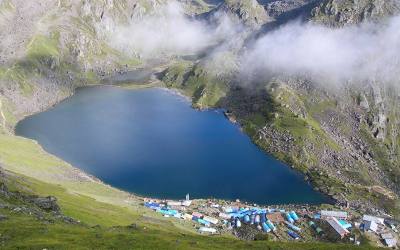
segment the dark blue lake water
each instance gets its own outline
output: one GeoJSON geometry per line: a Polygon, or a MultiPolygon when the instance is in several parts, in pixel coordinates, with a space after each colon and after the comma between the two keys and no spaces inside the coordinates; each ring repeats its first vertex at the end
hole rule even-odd
{"type": "Polygon", "coordinates": [[[121,189],[145,196],[164,198],[182,198],[189,192],[192,198],[211,198],[239,199],[264,204],[303,203],[320,203],[327,200],[302,179],[303,177],[259,149],[250,140],[238,127],[230,123],[220,111],[199,111],[192,109],[190,103],[181,97],[162,89],[127,90],[122,88],[102,86],[78,89],[75,95],[47,111],[27,118],[19,123],[16,129],[16,134],[37,140],[47,151],[59,157],[110,184],[121,189]]]}

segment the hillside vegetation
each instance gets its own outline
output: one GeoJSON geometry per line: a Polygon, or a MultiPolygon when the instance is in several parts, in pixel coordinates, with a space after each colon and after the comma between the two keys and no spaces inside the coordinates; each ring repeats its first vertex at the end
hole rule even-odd
{"type": "Polygon", "coordinates": [[[195,108],[220,107],[226,109],[258,146],[305,174],[316,188],[334,198],[342,205],[347,205],[361,212],[388,214],[400,218],[400,157],[398,89],[372,81],[363,88],[351,83],[342,91],[332,90],[306,76],[278,75],[256,78],[254,82],[248,83],[236,73],[245,66],[238,61],[245,47],[254,38],[279,27],[282,20],[298,18],[310,9],[303,18],[310,22],[339,27],[371,20],[376,22],[399,11],[394,1],[369,0],[365,1],[287,1],[282,0],[263,6],[256,1],[226,1],[218,6],[202,0],[181,1],[186,15],[192,18],[206,19],[209,25],[215,25],[212,15],[216,13],[226,13],[242,25],[239,34],[226,46],[214,50],[209,48],[194,59],[181,56],[162,55],[149,59],[138,53],[129,54],[119,50],[107,38],[107,32],[122,26],[141,21],[146,15],[157,16],[165,0],[78,0],[40,1],[4,0],[0,2],[0,249],[130,249],[134,248],[157,249],[250,249],[373,249],[368,246],[359,247],[337,244],[257,241],[251,242],[241,241],[230,235],[202,236],[185,223],[165,218],[143,207],[141,198],[109,186],[46,152],[34,141],[13,135],[15,124],[24,117],[44,110],[73,94],[75,88],[100,83],[102,79],[137,68],[151,68],[158,73],[159,78],[154,86],[164,85],[178,90],[191,98],[195,108]]]}
{"type": "MultiPolygon", "coordinates": [[[[400,216],[399,189],[400,172],[399,163],[399,122],[397,114],[399,110],[397,82],[383,83],[373,79],[363,82],[350,80],[340,89],[331,85],[329,79],[316,80],[306,75],[281,75],[273,74],[267,77],[255,77],[248,84],[239,73],[241,51],[230,48],[226,51],[214,53],[194,64],[183,61],[176,62],[165,71],[163,80],[168,86],[181,89],[187,95],[192,97],[194,107],[223,107],[242,125],[244,129],[260,147],[304,173],[318,189],[332,196],[341,204],[350,206],[362,211],[371,213],[381,209],[396,216],[400,216]]],[[[365,21],[377,22],[400,12],[396,1],[352,1],[299,1],[297,6],[299,12],[292,11],[294,7],[281,1],[267,6],[267,11],[274,13],[288,8],[295,18],[302,14],[309,22],[338,27],[359,24],[365,21]],[[313,6],[309,13],[304,14],[304,9],[308,9],[313,6]]],[[[245,12],[247,17],[258,14],[249,7],[241,4],[241,12],[245,12]]],[[[265,20],[264,26],[268,30],[275,20],[265,20]]],[[[235,10],[224,8],[228,12],[235,10]]]]}

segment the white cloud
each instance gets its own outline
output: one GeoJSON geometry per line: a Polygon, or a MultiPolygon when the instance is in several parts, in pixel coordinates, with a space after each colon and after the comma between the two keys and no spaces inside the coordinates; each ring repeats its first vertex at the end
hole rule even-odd
{"type": "MultiPolygon", "coordinates": [[[[318,81],[340,83],[351,79],[361,81],[374,79],[387,82],[399,82],[400,68],[400,17],[394,17],[381,24],[369,23],[358,26],[352,26],[336,29],[310,23],[292,22],[255,40],[251,47],[245,49],[244,44],[248,31],[241,25],[231,19],[223,13],[216,13],[213,19],[214,25],[187,17],[181,5],[175,1],[170,1],[153,12],[145,14],[142,18],[136,18],[126,25],[117,25],[109,19],[103,20],[99,32],[106,33],[111,46],[130,55],[139,55],[146,58],[154,59],[164,55],[171,56],[190,54],[195,54],[213,45],[219,44],[209,54],[206,60],[226,58],[230,60],[237,60],[235,56],[225,56],[238,51],[245,51],[238,61],[222,65],[240,65],[239,70],[243,76],[280,74],[309,76],[318,81]]],[[[222,70],[227,67],[214,67],[222,70]]]]}
{"type": "Polygon", "coordinates": [[[310,23],[304,24],[298,22],[289,24],[273,32],[267,34],[255,42],[254,46],[243,56],[242,66],[249,65],[251,66],[243,69],[243,73],[250,74],[263,72],[269,74],[307,75],[318,80],[325,79],[339,83],[350,79],[362,81],[373,79],[381,81],[399,81],[400,71],[400,17],[395,17],[383,24],[376,24],[370,23],[359,26],[346,27],[338,29],[334,29],[310,23]]]}
{"type": "Polygon", "coordinates": [[[108,39],[111,45],[115,48],[126,53],[140,55],[144,57],[155,57],[161,54],[171,55],[196,53],[210,44],[212,38],[204,24],[198,21],[189,19],[185,15],[181,6],[175,2],[171,2],[163,6],[155,13],[146,14],[142,19],[138,19],[133,20],[127,25],[122,26],[108,23],[108,39]]]}

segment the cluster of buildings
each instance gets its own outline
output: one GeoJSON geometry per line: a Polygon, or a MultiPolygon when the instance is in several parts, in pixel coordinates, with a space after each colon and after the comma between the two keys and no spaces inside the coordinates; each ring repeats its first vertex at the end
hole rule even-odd
{"type": "MultiPolygon", "coordinates": [[[[357,228],[364,232],[373,234],[378,237],[383,245],[392,248],[397,248],[397,237],[394,235],[398,233],[397,227],[398,223],[391,219],[385,218],[369,215],[363,215],[361,220],[354,220],[354,228],[357,228]]],[[[352,236],[350,229],[353,228],[353,224],[347,221],[349,218],[348,213],[343,211],[334,211],[322,210],[319,215],[315,215],[322,220],[324,220],[329,227],[330,232],[334,234],[330,235],[342,239],[348,237],[350,241],[354,241],[357,245],[359,242],[352,236]]]]}
{"type": "Polygon", "coordinates": [[[330,232],[330,237],[334,239],[338,238],[342,239],[350,235],[350,231],[349,230],[352,226],[351,224],[347,222],[348,217],[348,213],[343,211],[337,211],[321,210],[320,213],[315,215],[315,218],[318,219],[322,220],[322,225],[325,220],[325,225],[329,225],[324,227],[328,229],[327,231],[330,232]]]}
{"type": "Polygon", "coordinates": [[[393,248],[397,246],[397,239],[394,235],[394,234],[399,232],[396,227],[397,226],[397,222],[393,221],[394,220],[368,215],[364,215],[362,218],[362,223],[360,226],[364,231],[372,233],[381,237],[382,242],[387,246],[393,248]]]}
{"type": "Polygon", "coordinates": [[[189,208],[193,202],[189,199],[189,195],[187,195],[185,200],[181,201],[175,201],[167,200],[169,201],[151,200],[145,199],[144,206],[162,214],[165,217],[172,217],[189,221],[197,222],[200,227],[198,232],[207,233],[218,233],[217,229],[211,227],[220,223],[219,219],[199,212],[189,208]]]}
{"type": "Polygon", "coordinates": [[[243,226],[250,226],[266,233],[276,233],[278,225],[282,225],[287,229],[286,234],[295,240],[300,239],[299,233],[302,229],[295,225],[300,219],[295,211],[285,211],[284,209],[266,208],[233,205],[225,206],[216,203],[212,203],[190,206],[194,203],[187,196],[186,200],[178,201],[166,201],[145,199],[144,206],[157,212],[166,217],[171,217],[194,222],[199,226],[198,231],[202,233],[210,233],[214,234],[224,230],[232,230],[240,228],[243,226]]]}
{"type": "Polygon", "coordinates": [[[349,212],[343,211],[322,210],[312,211],[306,207],[290,207],[281,208],[261,207],[235,202],[204,200],[190,200],[188,194],[186,199],[181,201],[161,200],[156,200],[144,199],[144,206],[153,210],[161,214],[166,217],[173,217],[178,219],[192,222],[196,229],[201,233],[213,234],[227,232],[231,231],[234,232],[246,230],[265,233],[273,235],[278,240],[298,240],[303,238],[305,241],[316,240],[324,240],[350,242],[356,244],[360,244],[352,229],[361,229],[359,231],[379,237],[380,242],[384,245],[396,249],[398,234],[396,221],[369,215],[365,215],[361,218],[356,216],[349,216],[349,212]]]}

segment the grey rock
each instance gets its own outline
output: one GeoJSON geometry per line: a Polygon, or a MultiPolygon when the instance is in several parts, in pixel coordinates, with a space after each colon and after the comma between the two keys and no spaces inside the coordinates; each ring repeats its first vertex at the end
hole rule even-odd
{"type": "Polygon", "coordinates": [[[210,13],[212,14],[225,13],[229,15],[233,18],[238,20],[242,22],[246,25],[250,27],[259,27],[272,19],[268,15],[266,11],[263,6],[258,3],[257,0],[248,0],[244,1],[238,0],[232,0],[230,1],[226,1],[217,8],[210,13]]]}
{"type": "Polygon", "coordinates": [[[400,12],[400,4],[398,0],[325,0],[312,10],[311,17],[312,20],[329,26],[338,27],[351,24],[357,24],[367,20],[372,21],[376,21],[381,19],[384,17],[388,17],[400,12]]]}
{"type": "Polygon", "coordinates": [[[35,205],[42,209],[46,211],[50,211],[59,212],[60,210],[60,208],[57,203],[57,199],[56,198],[52,196],[47,196],[49,197],[44,197],[34,198],[32,201],[35,205]]]}
{"type": "Polygon", "coordinates": [[[8,217],[4,215],[0,214],[0,221],[2,221],[8,219],[8,217]]]}
{"type": "Polygon", "coordinates": [[[360,101],[359,105],[365,110],[368,112],[370,109],[369,103],[365,95],[366,94],[362,94],[360,97],[360,101]]]}

